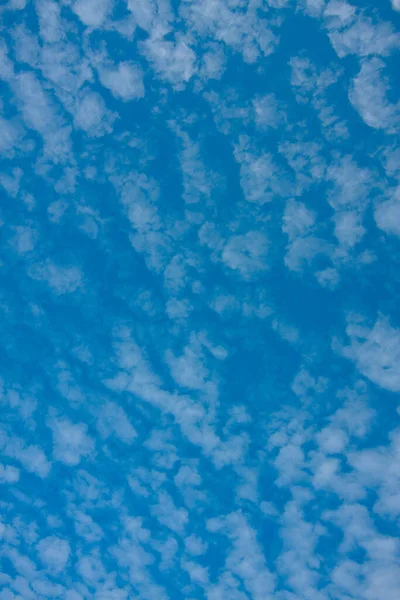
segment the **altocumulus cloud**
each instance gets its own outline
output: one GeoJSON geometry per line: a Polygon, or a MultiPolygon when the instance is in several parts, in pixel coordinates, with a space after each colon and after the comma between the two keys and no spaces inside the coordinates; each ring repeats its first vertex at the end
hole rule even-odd
{"type": "Polygon", "coordinates": [[[371,3],[341,0],[3,0],[0,9],[0,219],[2,238],[0,265],[0,409],[0,600],[222,600],[398,600],[400,587],[400,402],[400,313],[399,309],[400,175],[399,0],[371,3]]]}

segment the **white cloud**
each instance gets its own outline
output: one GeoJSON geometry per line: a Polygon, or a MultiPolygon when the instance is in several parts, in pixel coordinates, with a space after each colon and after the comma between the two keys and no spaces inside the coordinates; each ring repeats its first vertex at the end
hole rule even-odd
{"type": "Polygon", "coordinates": [[[11,86],[21,110],[22,116],[27,127],[37,131],[43,139],[44,145],[43,151],[45,157],[50,159],[53,163],[62,163],[71,160],[72,156],[72,148],[70,136],[71,129],[67,124],[56,104],[37,77],[32,72],[26,71],[21,71],[13,80],[11,86]]]}
{"type": "Polygon", "coordinates": [[[311,233],[316,219],[315,213],[307,208],[305,204],[294,200],[290,200],[286,202],[283,218],[283,223],[282,230],[287,234],[290,242],[300,236],[302,237],[311,233]]]}
{"type": "Polygon", "coordinates": [[[97,416],[99,433],[104,437],[107,437],[113,434],[126,444],[131,444],[137,436],[137,433],[128,418],[123,408],[117,404],[110,401],[108,401],[101,407],[96,407],[95,414],[97,416]]]}
{"type": "Polygon", "coordinates": [[[339,273],[335,268],[329,267],[318,272],[317,271],[315,275],[318,281],[321,286],[330,289],[334,289],[338,285],[339,281],[339,273]]]}
{"type": "Polygon", "coordinates": [[[246,279],[250,279],[259,273],[268,269],[267,257],[269,244],[266,235],[260,231],[250,231],[244,234],[231,236],[224,245],[221,255],[222,261],[231,269],[237,272],[246,279]]]}
{"type": "Polygon", "coordinates": [[[166,361],[171,371],[171,375],[180,386],[192,389],[199,389],[203,388],[208,377],[207,370],[204,365],[204,358],[201,350],[201,346],[195,337],[192,335],[191,343],[184,348],[183,354],[177,357],[169,350],[166,353],[166,361]]]}
{"type": "MultiPolygon", "coordinates": [[[[228,551],[224,569],[219,575],[220,579],[219,583],[223,582],[225,576],[233,576],[241,580],[246,591],[255,600],[260,600],[272,598],[275,586],[275,577],[266,567],[264,555],[257,539],[256,531],[251,527],[240,510],[225,517],[216,517],[208,520],[206,525],[209,533],[224,533],[231,541],[231,547],[228,551]]],[[[229,593],[227,597],[232,598],[236,596],[229,593]]],[[[225,597],[215,594],[215,598],[225,597]]],[[[238,594],[237,598],[242,598],[238,594]]]]}
{"type": "Polygon", "coordinates": [[[104,533],[102,529],[93,519],[89,514],[87,514],[80,510],[77,510],[75,506],[72,511],[70,511],[69,517],[74,521],[74,525],[77,535],[81,537],[85,540],[90,543],[97,543],[104,537],[104,533]]]}
{"type": "Polygon", "coordinates": [[[50,536],[42,539],[37,545],[37,549],[42,562],[53,574],[59,574],[63,572],[68,562],[70,554],[70,547],[68,541],[54,536],[50,536]]]}
{"type": "Polygon", "coordinates": [[[22,174],[22,170],[17,167],[13,169],[11,174],[0,173],[0,184],[7,192],[10,196],[15,198],[18,194],[20,189],[20,185],[22,174]]]}
{"type": "Polygon", "coordinates": [[[121,99],[126,102],[134,99],[138,99],[144,97],[145,93],[143,82],[143,75],[139,67],[133,63],[127,62],[121,62],[115,67],[99,67],[99,74],[100,80],[104,87],[108,88],[116,98],[121,99]]]}
{"type": "Polygon", "coordinates": [[[152,464],[159,469],[172,469],[178,460],[177,448],[175,446],[171,441],[171,436],[168,431],[165,432],[161,430],[153,429],[153,430],[149,438],[144,442],[143,446],[152,452],[152,464]]]}
{"type": "Polygon", "coordinates": [[[400,187],[398,187],[393,194],[392,198],[376,205],[374,214],[375,220],[379,228],[389,234],[395,235],[400,237],[400,187]]]}
{"type": "Polygon", "coordinates": [[[42,578],[40,579],[35,579],[31,584],[32,589],[38,594],[43,597],[52,598],[62,597],[65,591],[64,587],[56,583],[54,583],[46,579],[42,578]]]}
{"type": "Polygon", "coordinates": [[[294,143],[288,142],[281,142],[279,145],[279,151],[286,159],[288,163],[295,173],[296,177],[296,184],[292,191],[292,195],[301,196],[305,190],[317,185],[323,181],[326,169],[326,164],[320,144],[315,142],[303,142],[299,141],[294,143]]]}
{"type": "Polygon", "coordinates": [[[92,439],[87,433],[87,426],[83,423],[72,423],[69,419],[52,415],[47,422],[48,426],[52,429],[53,439],[53,455],[55,459],[70,466],[75,466],[79,464],[83,458],[93,455],[95,449],[95,445],[92,439]]]}
{"type": "Polygon", "coordinates": [[[6,154],[9,158],[13,157],[21,141],[23,131],[21,125],[15,122],[11,119],[5,119],[0,116],[0,154],[6,154]]]}
{"type": "Polygon", "coordinates": [[[400,450],[400,430],[397,428],[389,434],[390,445],[373,448],[369,448],[362,450],[354,450],[348,454],[348,462],[353,468],[362,484],[368,489],[374,489],[377,495],[377,499],[373,508],[376,513],[384,517],[396,518],[400,513],[400,473],[397,460],[400,450]]]}
{"type": "Polygon", "coordinates": [[[165,40],[164,37],[168,32],[163,26],[155,26],[152,31],[151,37],[147,40],[140,43],[140,48],[147,59],[152,65],[159,77],[168,81],[173,85],[180,86],[186,83],[190,80],[197,70],[197,59],[196,54],[185,39],[176,34],[177,41],[175,42],[165,40]]]}
{"type": "Polygon", "coordinates": [[[201,157],[199,144],[194,143],[185,132],[178,131],[178,136],[182,144],[182,149],[180,153],[180,161],[182,173],[184,189],[183,198],[186,203],[192,205],[201,202],[206,205],[210,197],[212,186],[212,175],[208,174],[201,157]]]}
{"type": "Polygon", "coordinates": [[[50,131],[62,126],[62,120],[57,113],[55,106],[43,88],[41,84],[32,72],[24,71],[17,75],[13,84],[17,96],[21,103],[22,114],[27,126],[37,131],[44,137],[50,131]]]}
{"type": "Polygon", "coordinates": [[[196,2],[187,1],[182,3],[181,12],[183,17],[200,36],[224,42],[229,47],[241,54],[247,63],[253,63],[263,56],[267,56],[275,50],[276,38],[269,28],[267,19],[262,19],[251,5],[243,10],[235,10],[235,4],[230,5],[222,0],[200,0],[196,2]]]}
{"type": "Polygon", "coordinates": [[[385,389],[394,392],[400,392],[400,330],[391,326],[387,318],[379,315],[373,327],[366,326],[362,320],[349,316],[346,331],[350,341],[349,345],[339,347],[344,356],[353,360],[361,373],[376,384],[385,389]]]}
{"type": "Polygon", "coordinates": [[[304,203],[290,199],[285,205],[282,228],[284,233],[288,236],[289,242],[286,249],[285,264],[290,270],[301,272],[305,265],[311,264],[316,257],[321,254],[329,254],[330,246],[315,235],[317,230],[315,213],[306,207],[304,203]]]}
{"type": "Polygon", "coordinates": [[[10,465],[4,465],[0,464],[0,483],[15,483],[19,481],[20,474],[20,470],[17,468],[10,465]]]}
{"type": "Polygon", "coordinates": [[[74,123],[76,127],[85,131],[90,137],[99,137],[111,132],[116,115],[106,109],[105,104],[102,98],[98,93],[87,90],[85,90],[78,99],[76,105],[74,117],[74,123]]]}
{"type": "Polygon", "coordinates": [[[274,94],[267,94],[265,95],[256,97],[253,101],[255,123],[262,128],[271,128],[276,129],[284,121],[278,101],[274,94]]]}
{"type": "Polygon", "coordinates": [[[389,101],[387,97],[390,88],[387,79],[383,74],[384,64],[379,58],[373,58],[363,62],[359,73],[354,79],[351,87],[349,91],[349,99],[367,125],[376,129],[382,129],[389,133],[394,133],[398,132],[400,123],[400,103],[394,104],[389,101]]]}
{"type": "Polygon", "coordinates": [[[152,512],[159,522],[176,533],[183,534],[187,524],[189,521],[189,515],[187,510],[183,508],[177,508],[169,494],[163,492],[159,494],[158,503],[152,506],[152,512]]]}
{"type": "Polygon", "coordinates": [[[60,12],[60,8],[58,4],[52,0],[36,0],[35,5],[39,19],[40,27],[40,35],[45,42],[52,43],[56,42],[63,38],[65,33],[65,23],[61,24],[60,12]]]}
{"type": "Polygon", "coordinates": [[[172,320],[176,320],[185,323],[193,309],[193,306],[186,300],[179,300],[175,298],[172,298],[167,301],[166,306],[166,310],[168,317],[172,320]]]}
{"type": "Polygon", "coordinates": [[[186,551],[190,554],[194,556],[200,556],[206,553],[208,546],[202,539],[192,533],[190,536],[186,537],[184,542],[186,551]]]}
{"type": "Polygon", "coordinates": [[[145,0],[142,2],[138,2],[135,0],[128,0],[127,4],[130,11],[131,11],[138,26],[148,32],[150,32],[153,26],[159,23],[167,24],[174,19],[169,0],[158,0],[156,5],[152,0],[145,0]]]}
{"type": "Polygon", "coordinates": [[[354,209],[361,210],[365,209],[369,202],[373,185],[375,183],[372,175],[368,169],[359,167],[358,165],[350,155],[336,155],[326,171],[326,178],[331,184],[331,189],[329,193],[329,202],[335,211],[348,210],[354,209]]]}
{"type": "Polygon", "coordinates": [[[57,265],[49,260],[45,262],[34,266],[30,270],[30,276],[37,280],[47,282],[51,289],[58,295],[62,295],[76,291],[80,286],[82,282],[82,275],[79,269],[75,266],[65,267],[57,265]]]}
{"type": "Polygon", "coordinates": [[[321,430],[317,435],[317,441],[322,451],[328,454],[337,454],[342,452],[346,446],[348,441],[348,437],[346,433],[343,429],[336,427],[332,426],[328,426],[321,430]]]}
{"type": "Polygon", "coordinates": [[[280,168],[277,165],[271,154],[267,153],[259,154],[251,150],[250,145],[250,139],[245,136],[241,136],[239,143],[234,148],[234,154],[236,159],[240,166],[240,179],[244,195],[247,201],[255,204],[262,205],[277,198],[287,197],[290,193],[290,188],[287,174],[280,168]]]}
{"type": "Polygon", "coordinates": [[[112,5],[110,0],[76,0],[71,8],[77,15],[83,24],[91,28],[99,28],[105,21],[111,11],[112,5]]]}
{"type": "Polygon", "coordinates": [[[361,225],[361,216],[355,211],[342,211],[344,212],[337,213],[334,218],[335,226],[335,235],[342,246],[351,248],[360,242],[366,232],[365,228],[361,225]]]}
{"type": "MultiPolygon", "coordinates": [[[[306,520],[300,501],[293,500],[286,503],[281,520],[280,536],[283,542],[283,551],[280,555],[277,563],[279,571],[286,576],[290,588],[296,592],[296,596],[303,594],[303,590],[307,590],[306,594],[311,598],[318,585],[320,576],[320,564],[319,559],[316,555],[316,548],[323,529],[318,523],[312,523],[306,520]]],[[[315,598],[320,599],[317,594],[315,598]]]]}
{"type": "Polygon", "coordinates": [[[317,17],[321,16],[321,14],[325,6],[326,6],[327,0],[303,0],[303,3],[305,3],[305,9],[308,14],[313,17],[317,17]]]}
{"type": "Polygon", "coordinates": [[[314,260],[314,258],[320,254],[328,254],[329,247],[325,242],[314,236],[308,236],[304,238],[298,238],[288,245],[288,249],[285,258],[285,265],[291,270],[300,272],[303,269],[304,263],[309,264],[314,260]]]}
{"type": "Polygon", "coordinates": [[[27,1],[28,0],[9,0],[7,8],[11,9],[12,10],[22,10],[25,8],[27,1]]]}
{"type": "Polygon", "coordinates": [[[28,226],[21,226],[23,225],[15,227],[15,233],[12,240],[12,244],[14,247],[17,253],[22,255],[30,252],[34,249],[38,236],[36,231],[32,227],[28,226]]]}
{"type": "MultiPolygon", "coordinates": [[[[350,18],[350,26],[341,28],[337,27],[331,27],[328,20],[329,39],[340,59],[349,54],[356,54],[360,56],[368,56],[372,55],[387,56],[393,50],[399,47],[400,43],[400,39],[399,34],[395,33],[392,27],[389,23],[385,23],[379,22],[375,24],[369,19],[359,17],[353,22],[350,18]]],[[[325,12],[325,17],[329,16],[328,9],[333,3],[332,1],[325,12]]]]}
{"type": "Polygon", "coordinates": [[[226,68],[226,57],[222,45],[215,43],[211,43],[208,50],[202,55],[199,71],[199,76],[203,81],[207,81],[211,79],[220,80],[226,68]]]}
{"type": "MultiPolygon", "coordinates": [[[[22,439],[21,439],[15,435],[9,437],[5,432],[0,429],[0,446],[4,455],[19,461],[27,471],[35,474],[39,477],[43,478],[47,477],[51,469],[51,465],[42,449],[36,445],[25,445],[22,439]]],[[[11,471],[11,478],[14,471],[11,471]]]]}

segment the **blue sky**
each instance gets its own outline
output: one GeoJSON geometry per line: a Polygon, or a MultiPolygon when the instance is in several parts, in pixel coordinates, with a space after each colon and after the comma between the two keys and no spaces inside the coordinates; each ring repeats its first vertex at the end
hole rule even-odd
{"type": "Polygon", "coordinates": [[[0,283],[0,600],[398,600],[400,585],[400,275],[400,166],[399,1],[328,0],[4,0],[0,8],[0,220],[2,232],[0,283]]]}

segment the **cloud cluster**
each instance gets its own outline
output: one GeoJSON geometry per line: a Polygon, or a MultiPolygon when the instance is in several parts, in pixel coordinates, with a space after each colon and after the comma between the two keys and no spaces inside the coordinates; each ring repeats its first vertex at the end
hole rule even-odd
{"type": "Polygon", "coordinates": [[[400,345],[399,284],[400,188],[398,52],[397,1],[372,7],[342,0],[127,0],[8,0],[0,7],[0,222],[2,233],[0,311],[0,410],[0,600],[133,600],[295,600],[397,600],[400,587],[399,551],[400,463],[400,345]]]}

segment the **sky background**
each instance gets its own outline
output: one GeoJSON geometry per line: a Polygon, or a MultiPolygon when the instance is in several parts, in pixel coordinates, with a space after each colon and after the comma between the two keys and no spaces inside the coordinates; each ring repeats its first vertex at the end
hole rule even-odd
{"type": "Polygon", "coordinates": [[[0,600],[398,600],[400,587],[400,98],[399,49],[400,1],[284,0],[3,0],[0,9],[0,372],[0,600]]]}

